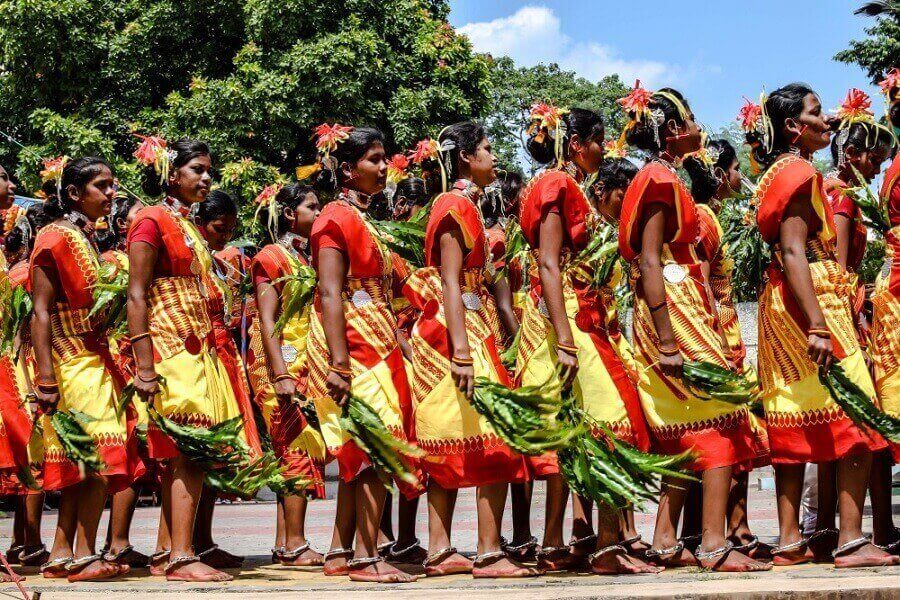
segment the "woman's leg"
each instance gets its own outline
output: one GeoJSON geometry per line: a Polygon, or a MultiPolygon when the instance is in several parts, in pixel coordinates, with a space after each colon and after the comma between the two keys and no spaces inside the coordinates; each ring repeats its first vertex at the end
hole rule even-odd
{"type": "Polygon", "coordinates": [[[161,503],[157,539],[155,550],[149,561],[151,575],[163,575],[168,560],[171,547],[171,494],[172,484],[171,465],[166,461],[165,463],[159,463],[160,485],[160,497],[161,503]]]}
{"type": "Polygon", "coordinates": [[[771,560],[771,546],[761,543],[750,529],[747,508],[749,485],[749,471],[744,470],[732,475],[731,486],[729,492],[727,509],[728,513],[727,532],[729,541],[736,547],[745,546],[743,552],[752,558],[763,561],[771,560]]]}
{"type": "Polygon", "coordinates": [[[803,491],[805,468],[805,464],[777,464],[774,466],[777,500],[777,506],[779,525],[779,546],[774,560],[775,566],[781,566],[806,562],[810,561],[811,555],[802,543],[802,539],[799,523],[799,514],[801,498],[803,491]]]}
{"type": "MultiPolygon", "coordinates": [[[[96,554],[96,535],[106,500],[107,481],[104,477],[93,474],[88,476],[77,486],[78,499],[76,532],[74,550],[74,560],[92,556],[96,554]]],[[[128,566],[118,566],[105,560],[96,560],[68,575],[69,581],[77,581],[97,579],[104,579],[128,572],[128,566]]]]}
{"type": "MultiPolygon", "coordinates": [[[[890,448],[873,454],[872,466],[869,487],[873,517],[873,543],[883,546],[896,544],[900,538],[900,533],[894,525],[892,509],[892,458],[890,448]]],[[[896,545],[892,553],[896,554],[900,549],[900,545],[896,545]]],[[[26,534],[26,544],[28,543],[26,534]]]]}
{"type": "Polygon", "coordinates": [[[621,511],[601,502],[598,506],[598,526],[597,553],[593,555],[591,562],[591,569],[594,573],[603,574],[628,574],[657,573],[663,570],[661,567],[651,566],[639,558],[628,555],[626,548],[620,545],[622,538],[620,525],[621,511]]]}
{"type": "MultiPolygon", "coordinates": [[[[13,537],[10,548],[20,548],[26,546],[25,538],[26,516],[25,500],[27,496],[18,496],[11,499],[15,506],[14,510],[13,533],[13,537]]],[[[16,551],[13,556],[7,553],[7,561],[11,564],[17,564],[19,551],[16,551]]]]}
{"type": "Polygon", "coordinates": [[[229,575],[198,561],[180,563],[174,562],[185,557],[196,557],[192,545],[198,507],[202,493],[204,473],[189,460],[180,455],[170,461],[172,482],[171,489],[170,512],[168,519],[171,529],[171,543],[170,568],[167,568],[167,578],[175,580],[202,581],[226,581],[232,579],[229,575]]]}
{"type": "MultiPolygon", "coordinates": [[[[44,500],[44,493],[38,493],[36,494],[29,494],[24,497],[22,502],[25,514],[23,522],[23,538],[26,548],[35,550],[43,546],[41,534],[41,528],[44,500]]],[[[42,563],[46,558],[47,553],[45,551],[40,557],[36,557],[35,564],[42,563]]]]}
{"type": "Polygon", "coordinates": [[[473,565],[473,576],[478,577],[527,577],[537,575],[538,570],[525,567],[516,561],[506,557],[500,547],[500,530],[502,523],[502,515],[506,500],[508,484],[504,483],[498,483],[478,487],[476,492],[477,502],[478,534],[478,545],[477,550],[480,560],[473,565]]]}
{"type": "Polygon", "coordinates": [[[398,534],[390,556],[392,561],[404,564],[412,564],[421,565],[429,554],[422,546],[416,534],[416,523],[418,514],[419,496],[411,499],[407,498],[401,493],[398,497],[398,534]]]}
{"type": "Polygon", "coordinates": [[[425,568],[427,576],[437,576],[458,573],[466,573],[471,572],[473,562],[453,550],[451,539],[452,523],[458,490],[454,489],[450,490],[442,487],[434,481],[429,481],[427,494],[429,535],[428,556],[425,568]]]}
{"type": "Polygon", "coordinates": [[[530,527],[531,505],[533,493],[533,481],[526,481],[528,482],[510,484],[511,511],[513,531],[510,545],[515,546],[519,546],[525,544],[531,540],[533,535],[530,527]]]}
{"type": "Polygon", "coordinates": [[[677,530],[680,517],[687,494],[686,482],[682,479],[670,477],[664,477],[662,481],[662,488],[657,513],[651,549],[646,554],[664,566],[691,566],[696,564],[696,560],[690,551],[681,547],[678,540],[677,530]]]}
{"type": "Polygon", "coordinates": [[[216,546],[212,534],[213,520],[217,497],[217,493],[212,489],[204,485],[197,513],[193,542],[195,551],[204,563],[217,569],[240,568],[244,561],[243,557],[234,555],[216,546]]]}
{"type": "Polygon", "coordinates": [[[569,489],[561,475],[557,474],[548,476],[545,483],[546,488],[546,508],[544,536],[540,551],[537,556],[538,560],[537,565],[542,572],[558,571],[571,569],[582,563],[581,555],[573,554],[563,540],[563,524],[569,493],[569,489]]]}
{"type": "Polygon", "coordinates": [[[858,567],[900,564],[900,558],[887,553],[869,542],[862,532],[862,513],[872,460],[872,455],[869,451],[859,454],[845,457],[836,461],[836,474],[840,520],[838,547],[846,546],[846,550],[840,551],[834,559],[835,567],[858,567]]]}
{"type": "Polygon", "coordinates": [[[385,496],[384,506],[379,525],[378,546],[380,553],[382,549],[389,549],[393,544],[395,537],[393,533],[392,504],[393,495],[389,492],[385,496]]]}
{"type": "Polygon", "coordinates": [[[356,520],[356,488],[357,482],[345,483],[342,479],[338,485],[335,518],[335,523],[330,550],[325,558],[324,571],[326,575],[347,575],[347,562],[353,553],[353,539],[355,534],[356,520]]]}
{"type": "Polygon", "coordinates": [[[572,540],[570,544],[573,554],[580,556],[585,556],[593,551],[596,539],[593,526],[593,501],[587,498],[580,497],[576,494],[572,494],[573,508],[572,540]]]}
{"type": "Polygon", "coordinates": [[[321,566],[324,561],[322,555],[309,547],[305,532],[305,520],[308,504],[307,498],[302,495],[291,495],[283,498],[284,502],[285,554],[282,564],[294,566],[321,566]],[[306,548],[300,552],[296,552],[305,546],[306,548]]]}
{"type": "Polygon", "coordinates": [[[703,492],[702,513],[702,541],[696,555],[702,566],[721,571],[735,571],[739,572],[767,570],[771,567],[756,561],[737,551],[719,551],[727,547],[725,533],[727,504],[732,480],[732,466],[724,466],[704,471],[702,477],[703,492]],[[703,558],[705,553],[711,553],[707,559],[703,558]]]}
{"type": "Polygon", "coordinates": [[[278,494],[276,498],[276,530],[274,547],[273,552],[273,561],[275,563],[277,551],[285,549],[286,539],[285,525],[284,508],[284,503],[285,499],[282,494],[278,494]]]}
{"type": "Polygon", "coordinates": [[[702,482],[692,482],[684,481],[683,485],[687,486],[687,492],[684,503],[682,524],[681,531],[681,539],[692,553],[700,543],[700,538],[702,534],[702,516],[703,490],[702,482]]]}

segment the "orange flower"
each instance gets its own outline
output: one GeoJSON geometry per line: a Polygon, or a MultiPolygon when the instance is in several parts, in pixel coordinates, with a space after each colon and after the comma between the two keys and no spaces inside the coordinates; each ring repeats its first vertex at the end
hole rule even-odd
{"type": "Polygon", "coordinates": [[[617,102],[623,109],[627,113],[634,114],[636,120],[650,113],[649,105],[652,98],[652,92],[646,89],[641,87],[640,80],[636,80],[635,85],[631,92],[624,97],[617,100],[617,102]]]}
{"type": "Polygon", "coordinates": [[[891,91],[896,88],[900,88],[900,68],[894,68],[887,74],[886,78],[879,83],[882,92],[885,96],[890,97],[891,91]]]}
{"type": "Polygon", "coordinates": [[[53,180],[58,182],[61,181],[63,171],[68,160],[68,156],[59,156],[55,158],[43,160],[43,170],[40,171],[40,175],[43,182],[45,182],[53,180]]]}
{"type": "Polygon", "coordinates": [[[430,138],[426,138],[417,142],[415,149],[407,155],[413,164],[420,165],[424,162],[433,159],[437,159],[438,153],[438,146],[436,142],[430,138]]]}
{"type": "Polygon", "coordinates": [[[870,109],[872,104],[868,95],[860,89],[855,88],[851,88],[838,109],[837,115],[841,120],[843,125],[847,125],[855,122],[870,121],[873,119],[874,115],[870,109]]]}
{"type": "Polygon", "coordinates": [[[316,138],[316,148],[326,157],[338,147],[341,143],[347,139],[354,128],[351,126],[344,126],[337,123],[330,125],[326,122],[317,126],[314,130],[314,135],[316,138]]]}
{"type": "Polygon", "coordinates": [[[3,213],[3,235],[6,235],[11,232],[15,225],[21,212],[21,206],[14,204],[3,213]]]}
{"type": "Polygon", "coordinates": [[[159,159],[160,155],[165,154],[167,147],[167,142],[159,136],[145,136],[135,133],[133,135],[143,140],[133,155],[141,165],[155,165],[159,159]]]}
{"type": "Polygon", "coordinates": [[[751,132],[756,128],[762,113],[762,107],[758,104],[756,104],[745,97],[745,103],[740,110],[736,120],[740,123],[742,131],[751,132]]]}
{"type": "Polygon", "coordinates": [[[610,159],[625,158],[627,154],[627,145],[625,144],[624,137],[620,137],[616,139],[611,139],[606,142],[604,148],[605,150],[604,157],[610,159]]]}
{"type": "Polygon", "coordinates": [[[282,186],[278,184],[272,184],[265,186],[257,196],[254,202],[259,206],[267,206],[274,202],[274,200],[282,186]]]}
{"type": "Polygon", "coordinates": [[[406,171],[410,164],[410,160],[407,156],[398,153],[392,156],[388,163],[388,171],[387,178],[389,182],[396,184],[409,177],[408,173],[406,171]]]}
{"type": "Polygon", "coordinates": [[[548,103],[538,102],[533,104],[530,110],[529,120],[530,124],[527,130],[528,135],[532,135],[536,130],[535,140],[541,143],[547,132],[558,128],[562,116],[569,111],[562,109],[548,103]]]}

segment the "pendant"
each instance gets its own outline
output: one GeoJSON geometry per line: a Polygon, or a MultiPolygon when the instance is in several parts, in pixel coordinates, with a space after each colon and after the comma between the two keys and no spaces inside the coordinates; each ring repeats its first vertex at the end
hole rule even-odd
{"type": "Polygon", "coordinates": [[[540,314],[545,317],[549,319],[550,317],[549,311],[546,304],[545,300],[542,296],[538,303],[537,307],[540,314]]]}
{"type": "Polygon", "coordinates": [[[351,301],[355,307],[359,308],[371,303],[373,300],[371,296],[367,291],[361,289],[354,292],[351,297],[351,301]]]}
{"type": "Polygon", "coordinates": [[[663,276],[666,282],[674,284],[680,283],[687,277],[687,269],[682,265],[674,263],[668,263],[663,268],[663,276]]]}
{"type": "Polygon", "coordinates": [[[476,294],[472,292],[464,292],[462,295],[462,299],[464,307],[469,310],[477,310],[481,308],[482,304],[480,297],[476,294]]]}
{"type": "Polygon", "coordinates": [[[885,258],[880,274],[881,278],[888,279],[893,266],[893,256],[888,254],[885,258]]]}
{"type": "Polygon", "coordinates": [[[298,351],[294,346],[290,345],[282,345],[281,348],[282,357],[286,364],[290,364],[294,363],[297,359],[298,355],[298,351]]]}

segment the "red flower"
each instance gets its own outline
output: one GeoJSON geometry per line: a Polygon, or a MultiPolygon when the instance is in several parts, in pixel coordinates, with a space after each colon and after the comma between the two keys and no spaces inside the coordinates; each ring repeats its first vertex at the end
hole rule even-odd
{"type": "Polygon", "coordinates": [[[276,196],[281,189],[281,185],[275,184],[271,184],[264,187],[254,200],[255,204],[262,206],[266,206],[273,202],[276,196]]]}
{"type": "Polygon", "coordinates": [[[133,155],[141,165],[151,165],[156,164],[162,154],[166,152],[167,146],[167,142],[159,136],[144,136],[135,133],[134,135],[143,141],[133,155]]]}
{"type": "Polygon", "coordinates": [[[887,75],[885,79],[878,83],[882,91],[886,96],[890,97],[891,91],[896,88],[900,88],[900,68],[893,68],[887,75]]]}
{"type": "Polygon", "coordinates": [[[870,109],[872,104],[868,95],[860,89],[855,88],[851,88],[839,108],[837,114],[841,121],[849,124],[855,122],[871,120],[874,115],[870,109]]]}
{"type": "Polygon", "coordinates": [[[604,148],[604,157],[609,159],[624,158],[627,156],[627,147],[624,140],[624,136],[616,139],[611,139],[606,142],[604,148]]]}
{"type": "Polygon", "coordinates": [[[388,181],[396,184],[408,177],[406,170],[410,164],[410,160],[407,156],[398,153],[392,156],[388,163],[388,181]]]}
{"type": "Polygon", "coordinates": [[[546,134],[557,129],[562,115],[568,112],[566,109],[561,109],[549,103],[537,102],[531,106],[529,118],[530,124],[527,130],[528,135],[532,135],[536,131],[535,140],[540,143],[546,134]]]}
{"type": "Polygon", "coordinates": [[[636,80],[633,90],[626,96],[617,100],[617,102],[623,109],[626,113],[632,113],[638,118],[644,114],[649,113],[649,105],[652,98],[652,92],[646,89],[641,87],[640,80],[636,80]]]}
{"type": "Polygon", "coordinates": [[[436,142],[430,138],[426,138],[417,142],[415,149],[407,155],[413,164],[420,165],[426,161],[437,158],[438,154],[438,146],[436,142]]]}
{"type": "Polygon", "coordinates": [[[753,131],[756,127],[763,110],[760,105],[756,104],[745,97],[745,103],[740,110],[736,120],[740,123],[743,131],[748,132],[753,131]]]}
{"type": "Polygon", "coordinates": [[[52,180],[59,181],[61,180],[63,170],[68,160],[68,156],[59,156],[54,159],[43,159],[43,170],[40,171],[40,176],[44,182],[52,180]]]}
{"type": "Polygon", "coordinates": [[[314,134],[316,138],[316,148],[323,154],[327,156],[337,148],[339,144],[346,140],[354,128],[351,126],[344,126],[337,123],[331,125],[324,123],[317,126],[314,130],[314,134]]]}

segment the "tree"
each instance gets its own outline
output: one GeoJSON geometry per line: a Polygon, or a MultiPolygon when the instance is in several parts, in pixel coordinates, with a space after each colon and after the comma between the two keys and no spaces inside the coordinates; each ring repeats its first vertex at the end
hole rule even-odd
{"type": "Polygon", "coordinates": [[[873,83],[877,82],[892,68],[900,66],[900,3],[896,0],[888,0],[877,2],[868,2],[855,13],[876,17],[875,24],[865,30],[869,37],[865,40],[851,41],[849,48],[840,52],[835,56],[836,60],[851,64],[856,64],[863,68],[873,83]]]}
{"type": "Polygon", "coordinates": [[[411,146],[420,136],[436,135],[442,125],[483,113],[490,99],[491,58],[475,54],[466,38],[457,34],[447,21],[448,1],[444,0],[63,0],[0,0],[5,22],[0,34],[0,130],[26,146],[23,150],[4,136],[0,143],[0,163],[14,170],[27,189],[36,189],[41,156],[99,154],[116,163],[127,188],[136,189],[137,170],[128,166],[137,141],[131,134],[158,132],[168,139],[190,136],[208,140],[226,179],[246,201],[258,192],[267,174],[286,174],[312,158],[311,126],[327,120],[380,127],[396,149],[411,146]]]}
{"type": "MultiPolygon", "coordinates": [[[[517,67],[510,58],[504,57],[496,60],[491,76],[493,86],[490,112],[484,120],[502,165],[511,166],[530,160],[524,153],[524,134],[531,105],[536,101],[548,101],[562,107],[582,107],[600,111],[604,116],[608,137],[621,128],[623,121],[620,109],[614,101],[629,92],[617,75],[608,76],[596,83],[578,76],[573,72],[562,70],[557,64],[517,67]]],[[[532,172],[537,167],[529,162],[532,172]]]]}

